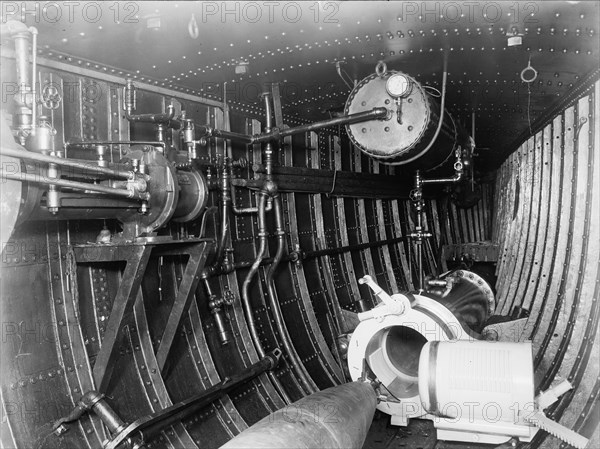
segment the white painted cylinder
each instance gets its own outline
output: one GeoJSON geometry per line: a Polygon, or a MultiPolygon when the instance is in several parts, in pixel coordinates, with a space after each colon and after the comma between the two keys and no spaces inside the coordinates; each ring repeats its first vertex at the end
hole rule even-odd
{"type": "Polygon", "coordinates": [[[422,350],[419,361],[419,393],[424,409],[431,414],[450,420],[473,423],[477,422],[490,424],[497,423],[523,424],[522,416],[524,411],[532,411],[534,403],[534,387],[532,349],[530,343],[495,342],[485,341],[436,341],[426,343],[422,350]]]}

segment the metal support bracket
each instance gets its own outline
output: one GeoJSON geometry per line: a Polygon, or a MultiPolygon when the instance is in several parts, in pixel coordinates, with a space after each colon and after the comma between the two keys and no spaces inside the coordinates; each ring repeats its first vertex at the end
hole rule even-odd
{"type": "Polygon", "coordinates": [[[117,342],[124,325],[130,322],[133,307],[151,252],[151,246],[145,245],[133,245],[129,247],[113,245],[82,245],[73,247],[76,263],[91,263],[121,261],[126,261],[126,266],[114,300],[113,306],[103,338],[101,348],[93,368],[93,376],[97,390],[101,392],[106,391],[111,377],[117,355],[117,342]]]}
{"type": "Polygon", "coordinates": [[[189,260],[173,307],[170,314],[157,355],[159,366],[163,368],[175,335],[183,317],[189,306],[209,251],[214,245],[214,241],[207,239],[192,239],[188,240],[151,240],[128,244],[96,245],[92,244],[74,245],[73,250],[76,263],[85,264],[104,262],[124,261],[127,263],[122,276],[122,280],[117,291],[100,350],[93,369],[93,375],[96,388],[99,392],[106,391],[109,385],[117,353],[117,344],[123,328],[130,323],[135,300],[140,290],[141,284],[151,253],[161,256],[168,255],[189,255],[189,260]]]}
{"type": "MultiPolygon", "coordinates": [[[[189,308],[195,292],[208,255],[207,248],[210,242],[204,241],[203,242],[195,243],[189,247],[172,254],[188,254],[189,257],[177,295],[169,316],[158,350],[156,355],[159,369],[164,372],[166,361],[177,331],[185,314],[189,308]]],[[[161,251],[160,255],[168,255],[172,252],[165,252],[161,251]]]]}

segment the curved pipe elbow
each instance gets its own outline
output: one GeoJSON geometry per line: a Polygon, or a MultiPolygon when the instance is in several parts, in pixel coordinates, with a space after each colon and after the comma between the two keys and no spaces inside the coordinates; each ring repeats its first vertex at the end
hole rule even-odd
{"type": "Polygon", "coordinates": [[[459,171],[457,171],[457,172],[453,178],[455,180],[452,182],[458,182],[462,180],[464,176],[464,172],[461,170],[459,171]]]}
{"type": "Polygon", "coordinates": [[[9,35],[14,38],[16,36],[22,33],[32,33],[33,28],[37,34],[37,29],[33,27],[29,27],[24,23],[20,21],[16,20],[7,20],[2,28],[1,35],[9,35]]]}
{"type": "Polygon", "coordinates": [[[448,178],[426,179],[421,178],[415,180],[415,185],[433,184],[446,183],[456,183],[462,180],[464,176],[464,172],[461,168],[461,170],[457,170],[454,176],[448,178]]]}

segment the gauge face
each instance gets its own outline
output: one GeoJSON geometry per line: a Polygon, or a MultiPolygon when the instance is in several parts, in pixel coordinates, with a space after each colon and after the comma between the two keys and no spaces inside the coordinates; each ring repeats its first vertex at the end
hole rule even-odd
{"type": "Polygon", "coordinates": [[[386,83],[386,89],[389,95],[395,98],[406,96],[410,91],[411,86],[409,78],[405,75],[400,73],[396,73],[389,77],[386,83]]]}

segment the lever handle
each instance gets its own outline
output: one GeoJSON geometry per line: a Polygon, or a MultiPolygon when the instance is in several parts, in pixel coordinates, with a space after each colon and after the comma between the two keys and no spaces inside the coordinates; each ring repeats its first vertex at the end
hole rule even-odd
{"type": "Polygon", "coordinates": [[[366,275],[361,278],[357,281],[361,284],[365,284],[371,288],[371,289],[378,298],[386,304],[390,305],[394,304],[394,300],[376,283],[370,275],[366,275]]]}

